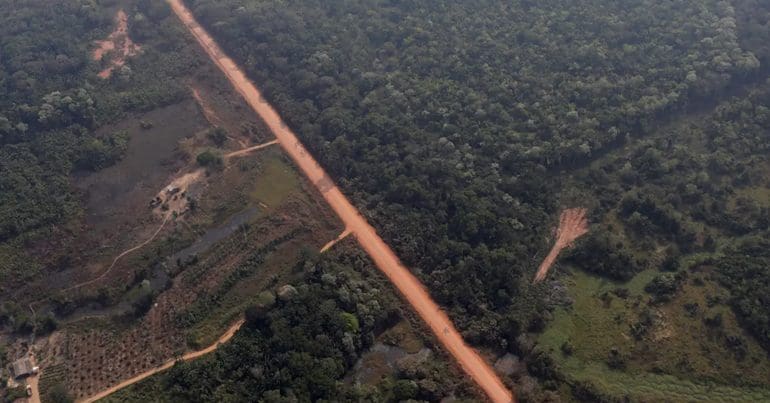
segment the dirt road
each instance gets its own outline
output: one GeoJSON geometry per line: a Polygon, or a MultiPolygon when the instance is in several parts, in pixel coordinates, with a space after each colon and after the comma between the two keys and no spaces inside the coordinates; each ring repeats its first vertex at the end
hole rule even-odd
{"type": "Polygon", "coordinates": [[[109,78],[115,69],[121,67],[125,64],[127,58],[138,54],[141,49],[139,45],[135,44],[128,35],[128,17],[124,10],[120,9],[116,16],[116,26],[114,31],[110,34],[106,40],[96,41],[97,47],[93,52],[92,60],[97,61],[102,60],[106,53],[114,51],[116,55],[111,61],[111,65],[100,72],[98,76],[103,79],[109,78]]]}
{"type": "Polygon", "coordinates": [[[432,299],[422,284],[399,260],[389,247],[347,199],[322,168],[309,153],[275,111],[262,97],[258,90],[231,59],[226,55],[203,28],[197,23],[189,10],[183,5],[181,0],[167,0],[176,14],[251,107],[257,112],[274,134],[281,145],[311,182],[317,187],[325,199],[369,255],[380,270],[384,273],[432,330],[436,337],[457,361],[462,368],[494,402],[510,402],[514,400],[512,394],[503,384],[489,365],[472,349],[468,347],[447,316],[432,299]]]}
{"type": "Polygon", "coordinates": [[[588,225],[586,217],[587,210],[584,208],[573,208],[564,210],[560,216],[560,222],[557,231],[555,243],[551,250],[540,266],[537,272],[533,283],[537,283],[544,280],[550,268],[556,260],[562,249],[569,247],[577,239],[588,232],[588,225]]]}
{"type": "Polygon", "coordinates": [[[225,158],[231,158],[246,155],[254,151],[259,150],[274,144],[278,144],[278,140],[274,140],[272,141],[238,150],[225,155],[225,158]]]}
{"type": "Polygon", "coordinates": [[[350,235],[351,231],[347,229],[341,233],[338,237],[332,240],[327,243],[321,248],[319,252],[323,253],[329,250],[330,249],[336,244],[341,241],[349,235],[350,235]]]}
{"type": "MultiPolygon", "coordinates": [[[[77,401],[80,403],[90,403],[106,397],[122,389],[172,367],[178,360],[170,360],[159,366],[120,383],[93,396],[77,401]]],[[[181,361],[188,361],[196,359],[215,350],[222,344],[230,340],[243,324],[245,320],[241,319],[235,323],[212,345],[204,349],[188,353],[181,357],[181,361]]]]}

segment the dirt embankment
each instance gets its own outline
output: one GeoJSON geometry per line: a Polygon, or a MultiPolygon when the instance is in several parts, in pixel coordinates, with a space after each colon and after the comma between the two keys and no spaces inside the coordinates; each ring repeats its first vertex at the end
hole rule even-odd
{"type": "Polygon", "coordinates": [[[561,214],[559,225],[556,234],[556,240],[551,250],[539,267],[533,282],[537,283],[544,280],[550,268],[555,262],[562,249],[570,247],[575,240],[588,232],[588,223],[586,217],[587,209],[583,208],[573,208],[564,210],[561,214]]]}
{"type": "Polygon", "coordinates": [[[141,48],[138,44],[134,43],[128,35],[127,15],[121,8],[116,15],[116,26],[114,31],[104,40],[96,41],[97,48],[94,49],[92,57],[94,61],[100,61],[111,52],[114,52],[113,56],[108,67],[98,73],[99,77],[105,79],[110,77],[114,69],[118,68],[124,65],[127,58],[138,54],[141,48]]]}
{"type": "Polygon", "coordinates": [[[377,266],[394,285],[430,328],[441,343],[452,355],[467,374],[476,382],[493,402],[510,402],[514,400],[512,394],[504,385],[489,365],[472,349],[468,347],[448,317],[432,299],[423,285],[399,260],[386,243],[379,237],[374,229],[348,200],[323,169],[307,151],[297,137],[283,122],[276,112],[262,97],[258,90],[231,59],[227,57],[205,30],[197,23],[189,10],[178,0],[168,0],[173,10],[195,37],[207,53],[254,110],[258,113],[277,138],[280,144],[301,170],[322,194],[324,198],[345,224],[377,266]]]}

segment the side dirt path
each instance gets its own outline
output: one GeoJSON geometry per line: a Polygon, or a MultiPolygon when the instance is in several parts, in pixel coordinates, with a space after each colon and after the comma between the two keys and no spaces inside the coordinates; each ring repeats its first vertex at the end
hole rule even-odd
{"type": "Polygon", "coordinates": [[[198,24],[189,10],[183,5],[181,0],[167,0],[176,14],[236,89],[273,132],[280,144],[301,170],[318,189],[326,200],[377,266],[394,285],[430,328],[441,343],[451,354],[462,368],[494,402],[511,402],[515,399],[489,365],[472,349],[468,347],[448,317],[432,299],[423,285],[399,260],[386,243],[379,237],[374,229],[347,199],[322,168],[309,153],[291,130],[283,122],[277,113],[262,97],[258,90],[231,59],[227,57],[206,31],[198,24]]]}
{"type": "Polygon", "coordinates": [[[278,140],[274,140],[269,142],[249,147],[236,151],[230,153],[225,155],[225,158],[229,158],[238,157],[249,154],[254,151],[259,150],[274,144],[278,144],[278,140]]]}
{"type": "Polygon", "coordinates": [[[561,214],[559,226],[557,230],[555,243],[549,253],[539,267],[535,277],[533,283],[538,283],[544,280],[550,268],[556,260],[562,249],[570,247],[575,240],[588,232],[588,225],[586,217],[587,209],[583,208],[572,208],[564,210],[561,214]]]}
{"type": "Polygon", "coordinates": [[[142,373],[121,383],[90,397],[77,401],[80,403],[90,403],[106,397],[120,390],[170,368],[178,361],[191,361],[209,353],[217,349],[219,345],[225,343],[231,339],[244,323],[243,318],[235,323],[212,345],[204,349],[188,353],[177,359],[170,360],[157,367],[142,373]]]}

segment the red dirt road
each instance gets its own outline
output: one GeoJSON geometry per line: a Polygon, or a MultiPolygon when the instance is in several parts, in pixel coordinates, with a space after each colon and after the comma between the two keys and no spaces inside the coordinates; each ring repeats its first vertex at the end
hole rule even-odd
{"type": "Polygon", "coordinates": [[[181,0],[167,0],[176,14],[251,107],[259,114],[277,138],[280,144],[306,176],[318,189],[325,199],[373,260],[377,267],[384,273],[432,330],[436,337],[457,361],[463,370],[476,382],[493,402],[513,402],[514,397],[487,363],[472,349],[466,345],[448,317],[431,298],[422,284],[399,260],[389,247],[349,201],[281,119],[274,109],[263,99],[260,93],[233,61],[226,55],[203,28],[197,23],[189,10],[182,4],[181,0]]]}
{"type": "Polygon", "coordinates": [[[588,232],[588,225],[586,217],[587,210],[584,208],[573,208],[564,210],[561,214],[559,226],[557,231],[556,242],[549,253],[540,266],[537,272],[533,283],[537,283],[543,281],[547,275],[548,271],[555,261],[562,249],[570,247],[573,242],[580,237],[588,232]]]}

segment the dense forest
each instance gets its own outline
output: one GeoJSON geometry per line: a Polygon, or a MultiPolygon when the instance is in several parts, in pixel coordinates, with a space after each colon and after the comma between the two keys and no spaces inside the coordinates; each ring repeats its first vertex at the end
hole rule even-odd
{"type": "MultiPolygon", "coordinates": [[[[531,275],[546,250],[550,227],[560,208],[578,205],[589,207],[593,222],[603,222],[566,257],[568,263],[616,280],[627,280],[646,268],[664,271],[644,288],[661,302],[683,282],[683,257],[701,254],[722,259],[737,238],[767,234],[768,204],[742,190],[767,187],[766,79],[770,60],[770,8],[760,1],[543,1],[421,2],[407,1],[322,1],[187,0],[200,20],[243,67],[304,141],[442,305],[446,306],[468,341],[502,352],[527,353],[530,347],[521,333],[541,330],[549,318],[550,302],[543,287],[530,287],[531,275]]],[[[759,340],[766,338],[766,304],[745,291],[763,286],[738,280],[747,273],[726,268],[737,263],[720,262],[722,282],[733,292],[732,308],[759,340]]]]}
{"type": "MultiPolygon", "coordinates": [[[[537,254],[542,254],[549,220],[560,204],[581,202],[560,193],[558,171],[580,166],[629,141],[644,136],[670,118],[762,77],[761,60],[767,60],[765,7],[720,1],[658,2],[559,1],[506,3],[497,1],[432,3],[369,1],[363,3],[296,1],[278,3],[236,0],[220,2],[197,0],[189,2],[201,20],[244,67],[345,189],[371,217],[405,262],[416,270],[440,302],[449,308],[470,342],[515,349],[512,336],[541,323],[542,306],[527,284],[537,254]]],[[[693,234],[662,215],[660,228],[686,247],[693,234]]],[[[623,203],[628,216],[650,203],[629,197],[623,203]]],[[[628,256],[608,265],[634,267],[628,256]]],[[[588,241],[606,244],[607,238],[588,241]]],[[[651,159],[650,170],[658,168],[651,159]]]]}

